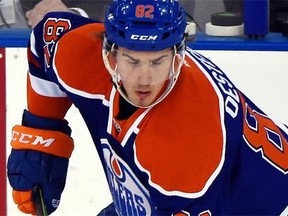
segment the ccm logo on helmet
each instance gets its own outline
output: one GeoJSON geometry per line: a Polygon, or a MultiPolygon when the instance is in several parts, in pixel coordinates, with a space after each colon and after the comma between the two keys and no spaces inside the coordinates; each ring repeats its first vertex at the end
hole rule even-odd
{"type": "Polygon", "coordinates": [[[158,35],[140,35],[132,34],[130,38],[133,40],[140,40],[142,41],[155,40],[157,39],[158,35]]]}

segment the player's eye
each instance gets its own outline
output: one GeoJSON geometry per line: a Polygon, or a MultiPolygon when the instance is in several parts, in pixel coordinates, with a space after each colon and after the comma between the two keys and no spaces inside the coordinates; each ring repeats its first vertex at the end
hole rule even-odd
{"type": "Polygon", "coordinates": [[[139,61],[137,60],[128,60],[128,63],[134,65],[140,64],[139,63],[139,61]]]}
{"type": "Polygon", "coordinates": [[[164,62],[161,60],[157,60],[155,61],[151,61],[150,64],[151,66],[155,66],[160,65],[164,62]]]}

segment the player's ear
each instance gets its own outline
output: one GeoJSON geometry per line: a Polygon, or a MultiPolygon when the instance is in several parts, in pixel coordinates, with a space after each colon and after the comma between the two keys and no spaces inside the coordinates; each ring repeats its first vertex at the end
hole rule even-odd
{"type": "Polygon", "coordinates": [[[117,47],[116,45],[109,42],[108,42],[106,37],[104,36],[102,51],[103,58],[106,68],[108,67],[110,73],[111,73],[110,71],[116,71],[117,67],[117,59],[116,61],[117,53],[117,47]]]}
{"type": "Polygon", "coordinates": [[[173,70],[174,68],[173,72],[176,73],[180,70],[184,62],[184,56],[180,53],[176,53],[173,58],[172,64],[173,70]]]}
{"type": "Polygon", "coordinates": [[[111,68],[113,69],[111,70],[116,70],[117,66],[116,54],[117,56],[116,52],[111,52],[107,53],[107,59],[111,68]]]}
{"type": "Polygon", "coordinates": [[[184,38],[180,43],[173,47],[174,51],[173,51],[174,53],[172,65],[173,68],[175,73],[177,73],[181,68],[185,60],[184,61],[185,56],[185,52],[186,42],[184,38]]]}

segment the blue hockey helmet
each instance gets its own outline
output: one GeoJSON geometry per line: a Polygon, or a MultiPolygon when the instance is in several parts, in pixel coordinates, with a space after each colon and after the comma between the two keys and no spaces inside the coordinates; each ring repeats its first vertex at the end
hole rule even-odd
{"type": "Polygon", "coordinates": [[[106,12],[105,21],[106,34],[105,36],[108,43],[124,47],[131,50],[142,51],[156,51],[165,49],[179,44],[183,41],[186,24],[185,12],[177,0],[114,0],[106,12]]]}

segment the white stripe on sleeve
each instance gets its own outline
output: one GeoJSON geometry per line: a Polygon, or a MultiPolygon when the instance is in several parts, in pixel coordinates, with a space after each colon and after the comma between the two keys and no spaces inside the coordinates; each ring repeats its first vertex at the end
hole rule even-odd
{"type": "Polygon", "coordinates": [[[39,57],[37,51],[36,53],[35,44],[35,38],[34,31],[32,31],[30,37],[30,48],[31,52],[36,56],[39,57]]]}
{"type": "Polygon", "coordinates": [[[31,82],[31,85],[34,91],[40,95],[50,97],[67,97],[66,93],[61,90],[60,89],[58,85],[52,82],[38,78],[29,73],[29,77],[31,82]]]}

